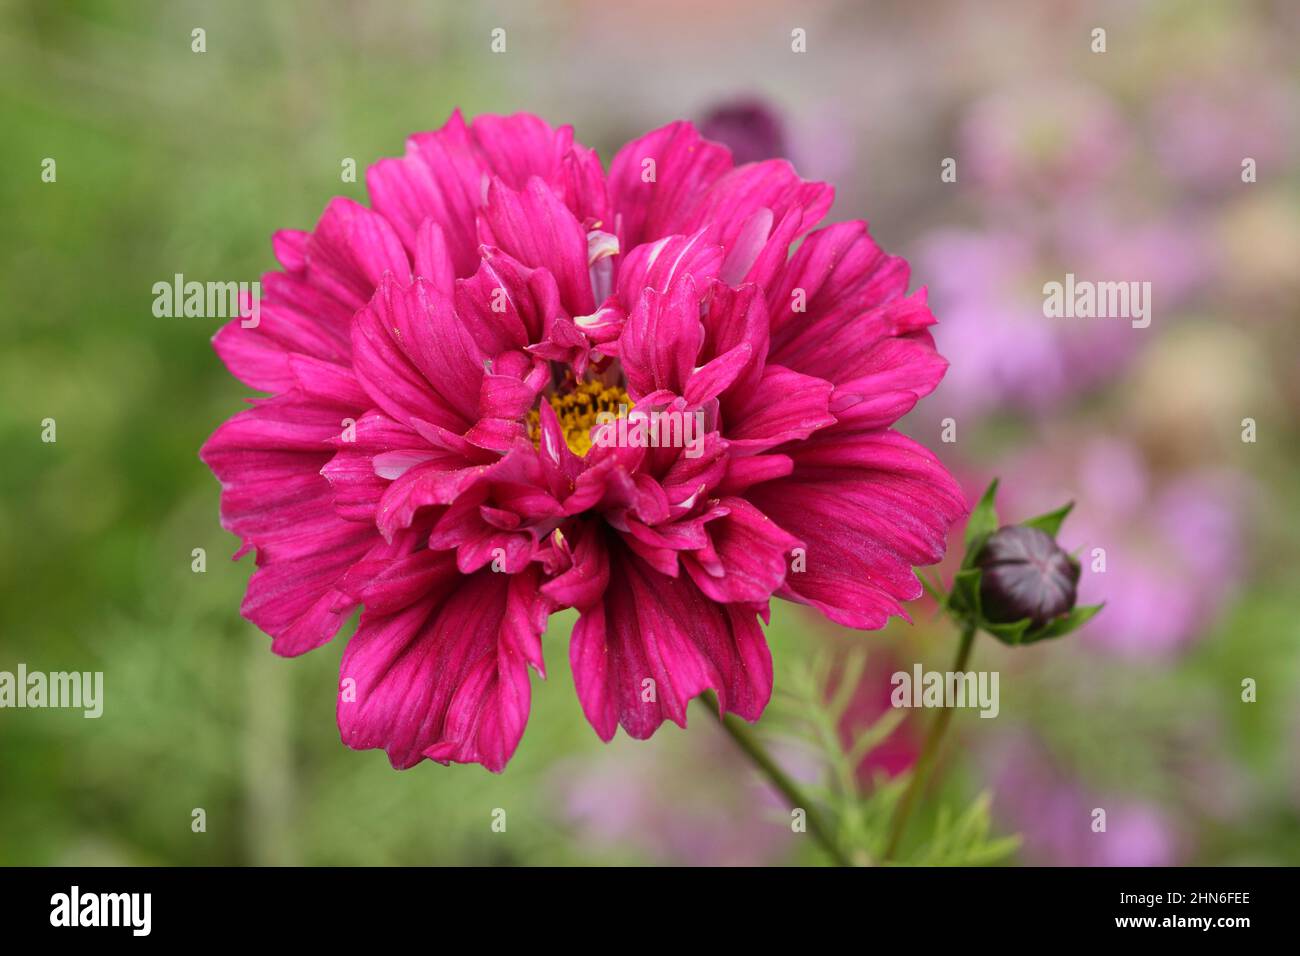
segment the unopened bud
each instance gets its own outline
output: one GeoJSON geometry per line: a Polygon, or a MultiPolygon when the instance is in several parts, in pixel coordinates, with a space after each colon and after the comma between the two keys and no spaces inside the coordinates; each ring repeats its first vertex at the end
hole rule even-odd
{"type": "Polygon", "coordinates": [[[1080,565],[1045,532],[1035,527],[1014,525],[1003,527],[989,536],[976,562],[983,571],[980,586],[980,600],[984,617],[993,623],[1013,623],[1029,617],[1036,628],[1070,611],[1076,603],[1080,565]]]}

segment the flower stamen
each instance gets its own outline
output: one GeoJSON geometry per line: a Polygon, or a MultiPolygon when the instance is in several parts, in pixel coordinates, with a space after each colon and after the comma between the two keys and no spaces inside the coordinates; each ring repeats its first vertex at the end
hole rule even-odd
{"type": "MultiPolygon", "coordinates": [[[[602,414],[614,418],[622,417],[631,404],[624,388],[594,380],[586,380],[575,384],[570,388],[544,396],[556,414],[569,449],[580,457],[585,457],[592,447],[591,429],[596,426],[602,414]]],[[[535,446],[540,447],[541,431],[539,409],[533,409],[527,415],[528,433],[535,446]]]]}

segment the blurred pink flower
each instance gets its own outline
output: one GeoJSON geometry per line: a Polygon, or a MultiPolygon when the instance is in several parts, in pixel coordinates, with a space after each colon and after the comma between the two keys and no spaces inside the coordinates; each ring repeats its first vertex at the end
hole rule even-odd
{"type": "Polygon", "coordinates": [[[776,110],[765,102],[755,97],[748,97],[720,103],[709,110],[700,124],[700,133],[706,138],[722,144],[730,149],[735,163],[740,164],[776,158],[789,158],[784,125],[776,110]]]}
{"type": "Polygon", "coordinates": [[[1058,866],[1175,866],[1184,854],[1172,818],[1156,804],[1125,795],[1093,792],[1054,765],[1040,743],[1026,732],[1005,737],[992,747],[989,776],[995,795],[993,811],[1002,824],[1022,837],[1021,859],[1028,864],[1058,866]],[[1094,831],[1094,810],[1105,810],[1105,832],[1094,831]]]}
{"type": "Polygon", "coordinates": [[[1006,201],[1020,201],[1028,197],[1056,199],[1072,192],[1086,191],[1104,181],[1128,156],[1132,147],[1130,129],[1117,108],[1098,90],[1076,85],[1045,83],[990,95],[970,105],[961,123],[959,138],[959,182],[968,181],[1006,201]]]}
{"type": "Polygon", "coordinates": [[[1137,226],[1083,205],[1064,204],[1050,215],[1029,217],[976,230],[948,229],[935,232],[920,240],[918,258],[931,278],[932,305],[943,318],[934,335],[945,353],[959,357],[923,414],[954,418],[967,423],[994,412],[1008,409],[1045,417],[1064,402],[1115,379],[1137,351],[1151,343],[1207,271],[1203,241],[1171,220],[1137,226]],[[1067,271],[1086,281],[1150,281],[1154,307],[1151,327],[1137,329],[1125,318],[1059,318],[1044,315],[1044,283],[1063,282],[1067,271]]]}
{"type": "Polygon", "coordinates": [[[787,857],[793,848],[793,835],[787,823],[789,809],[765,782],[758,781],[730,741],[714,733],[671,748],[617,746],[597,759],[565,761],[551,777],[551,785],[558,798],[561,821],[574,825],[574,836],[593,853],[633,853],[656,863],[697,866],[741,866],[770,865],[787,857]]]}
{"type": "Polygon", "coordinates": [[[1233,75],[1229,78],[1184,80],[1153,101],[1151,112],[1154,146],[1164,173],[1180,183],[1214,193],[1241,189],[1242,161],[1248,157],[1256,160],[1258,177],[1271,178],[1279,172],[1294,141],[1300,105],[1292,86],[1278,84],[1268,76],[1233,75]]]}
{"type": "MultiPolygon", "coordinates": [[[[856,689],[841,719],[839,730],[842,743],[847,747],[878,720],[891,710],[892,675],[901,669],[898,657],[882,647],[870,653],[856,689]]],[[[892,733],[866,754],[857,768],[858,781],[863,788],[869,788],[878,775],[892,778],[910,769],[918,758],[920,750],[920,734],[915,717],[909,714],[892,733]]],[[[827,691],[834,694],[834,684],[827,691]]]]}

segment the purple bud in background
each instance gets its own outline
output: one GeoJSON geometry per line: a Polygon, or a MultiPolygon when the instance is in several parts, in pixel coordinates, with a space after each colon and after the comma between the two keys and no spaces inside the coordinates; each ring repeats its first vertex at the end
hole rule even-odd
{"type": "Polygon", "coordinates": [[[783,124],[775,111],[759,99],[740,99],[720,104],[707,112],[700,124],[700,133],[705,137],[727,146],[731,151],[736,165],[776,158],[786,158],[788,154],[783,124]]]}
{"type": "Polygon", "coordinates": [[[1028,618],[1038,627],[1071,610],[1076,602],[1080,567],[1072,557],[1059,547],[1051,536],[1038,528],[1014,525],[1001,528],[989,537],[976,563],[982,570],[980,597],[984,618],[993,623],[1012,623],[1028,618]]]}

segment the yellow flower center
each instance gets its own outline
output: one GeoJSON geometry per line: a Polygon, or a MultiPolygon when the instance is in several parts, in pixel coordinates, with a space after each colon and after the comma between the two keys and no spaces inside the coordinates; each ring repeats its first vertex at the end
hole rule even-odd
{"type": "MultiPolygon", "coordinates": [[[[569,391],[548,395],[547,400],[556,414],[569,449],[583,458],[592,448],[591,430],[598,422],[598,417],[603,413],[612,418],[622,417],[631,405],[625,388],[596,381],[583,381],[569,391]]],[[[535,446],[540,447],[541,431],[539,410],[533,409],[527,415],[528,433],[535,446]]]]}

